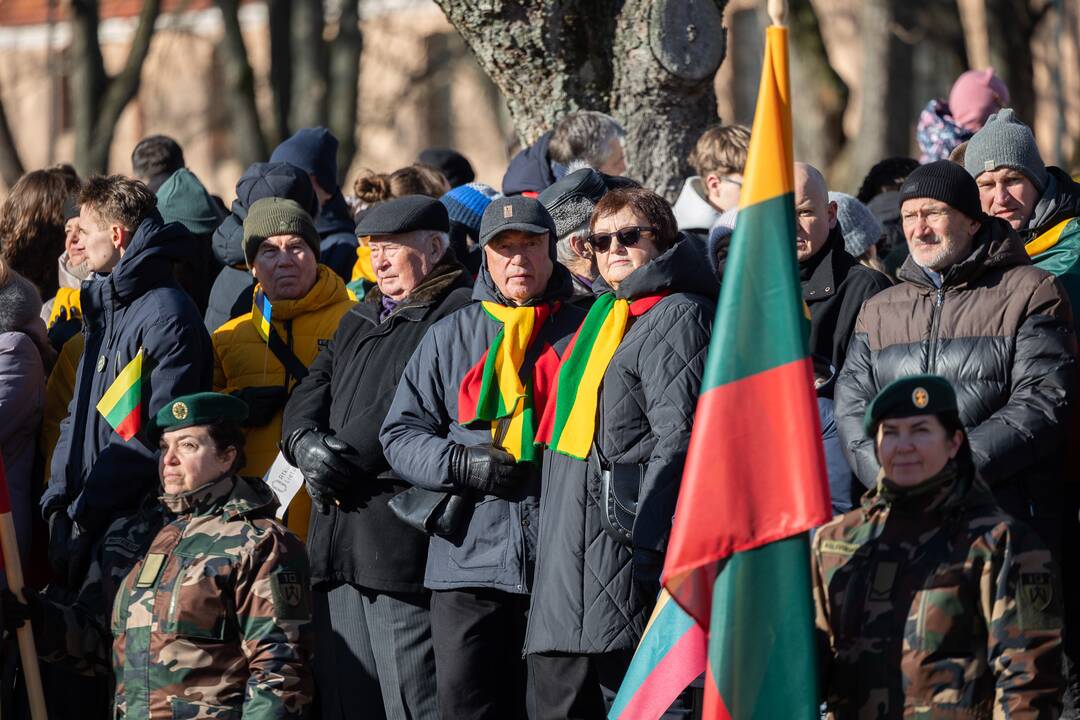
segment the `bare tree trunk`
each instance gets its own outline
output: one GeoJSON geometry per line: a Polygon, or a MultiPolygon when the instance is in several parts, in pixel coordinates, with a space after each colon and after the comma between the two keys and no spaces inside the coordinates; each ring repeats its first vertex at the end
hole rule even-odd
{"type": "Polygon", "coordinates": [[[793,115],[799,119],[793,126],[795,156],[827,173],[847,141],[843,126],[843,116],[848,105],[849,89],[830,63],[822,37],[817,16],[810,0],[792,0],[790,7],[789,25],[792,48],[792,86],[801,90],[793,94],[793,115]]]}
{"type": "Polygon", "coordinates": [[[327,55],[323,36],[325,20],[322,0],[297,0],[293,3],[291,24],[292,38],[291,47],[292,73],[289,124],[292,129],[323,125],[327,123],[327,55]]]}
{"type": "Polygon", "coordinates": [[[253,72],[248,57],[238,16],[239,0],[216,0],[223,17],[224,33],[222,45],[226,86],[232,121],[232,134],[238,158],[244,167],[254,162],[264,160],[268,155],[267,145],[262,129],[256,104],[253,72]]]}
{"type": "Polygon", "coordinates": [[[0,99],[0,178],[9,190],[24,173],[24,168],[19,156],[16,144],[5,113],[2,101],[0,99]]]}
{"type": "Polygon", "coordinates": [[[616,13],[621,4],[618,0],[593,0],[575,3],[568,0],[542,0],[535,2],[466,3],[453,0],[436,0],[471,50],[478,62],[502,93],[516,129],[523,142],[530,143],[552,127],[558,118],[568,112],[581,109],[608,111],[612,79],[612,49],[616,13]]]}
{"type": "Polygon", "coordinates": [[[74,75],[72,83],[76,130],[75,165],[83,175],[107,171],[110,150],[116,124],[127,105],[138,94],[142,67],[148,53],[155,23],[160,11],[160,0],[147,0],[143,3],[127,59],[121,72],[112,78],[106,74],[98,38],[98,0],[72,0],[73,32],[72,44],[74,75]]]}
{"type": "Polygon", "coordinates": [[[269,79],[271,88],[274,126],[273,144],[277,144],[290,135],[289,112],[291,97],[291,7],[289,0],[268,0],[268,15],[270,58],[269,79]]]}
{"type": "Polygon", "coordinates": [[[713,79],[726,51],[726,33],[722,25],[723,0],[627,0],[618,17],[613,46],[613,82],[611,98],[611,111],[623,124],[627,133],[625,145],[630,174],[640,179],[644,185],[674,201],[686,176],[690,174],[688,157],[703,129],[718,120],[713,79]]]}
{"type": "Polygon", "coordinates": [[[328,83],[329,87],[328,110],[328,126],[339,141],[338,164],[339,184],[344,181],[358,148],[356,138],[358,90],[360,67],[360,58],[363,46],[363,39],[359,24],[359,0],[343,0],[337,35],[329,48],[328,83]]]}
{"type": "Polygon", "coordinates": [[[1009,90],[1011,104],[1020,119],[1029,124],[1034,122],[1035,103],[1034,90],[1034,65],[1031,47],[1031,40],[1039,22],[1053,3],[1049,1],[1038,11],[1032,9],[1028,0],[985,0],[990,61],[997,74],[1004,80],[1009,90]]]}

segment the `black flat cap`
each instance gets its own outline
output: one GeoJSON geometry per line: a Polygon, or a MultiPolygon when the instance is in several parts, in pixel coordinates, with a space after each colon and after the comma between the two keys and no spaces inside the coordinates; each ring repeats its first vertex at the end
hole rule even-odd
{"type": "Polygon", "coordinates": [[[554,220],[557,236],[561,238],[588,222],[597,203],[607,190],[604,180],[600,173],[590,168],[582,168],[565,176],[541,192],[538,199],[547,210],[554,220]]]}
{"type": "Polygon", "coordinates": [[[538,200],[523,196],[511,196],[494,199],[487,207],[481,220],[479,244],[483,246],[496,235],[505,231],[516,230],[531,233],[548,233],[552,243],[557,239],[555,224],[550,214],[538,200]]]}
{"type": "Polygon", "coordinates": [[[442,232],[449,232],[449,219],[446,207],[438,200],[424,195],[408,195],[378,204],[366,211],[356,226],[355,233],[358,237],[399,234],[422,230],[442,232]]]}
{"type": "Polygon", "coordinates": [[[457,151],[447,148],[427,148],[418,155],[418,162],[434,167],[444,174],[452,188],[475,181],[475,174],[473,168],[467,159],[457,151]]]}

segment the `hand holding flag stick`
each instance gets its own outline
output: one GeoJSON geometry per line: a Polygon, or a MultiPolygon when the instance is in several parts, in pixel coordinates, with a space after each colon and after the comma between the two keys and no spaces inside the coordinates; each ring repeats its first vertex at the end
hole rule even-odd
{"type": "MultiPolygon", "coordinates": [[[[0,458],[0,546],[9,589],[22,603],[26,600],[23,593],[24,583],[6,478],[2,458],[0,458]]],[[[38,658],[31,623],[29,618],[16,632],[32,720],[47,720],[47,713],[41,678],[38,658]]]]}

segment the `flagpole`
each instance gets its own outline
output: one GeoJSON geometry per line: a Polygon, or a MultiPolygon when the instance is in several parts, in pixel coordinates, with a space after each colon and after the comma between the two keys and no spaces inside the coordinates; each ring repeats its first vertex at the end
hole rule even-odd
{"type": "MultiPolygon", "coordinates": [[[[25,603],[24,582],[6,478],[3,468],[2,459],[0,459],[0,545],[9,589],[21,602],[25,603]]],[[[28,619],[16,632],[32,720],[47,720],[47,712],[38,659],[31,623],[28,619]]]]}
{"type": "Polygon", "coordinates": [[[767,10],[773,25],[778,26],[785,26],[788,12],[788,5],[787,0],[767,0],[767,10]]]}

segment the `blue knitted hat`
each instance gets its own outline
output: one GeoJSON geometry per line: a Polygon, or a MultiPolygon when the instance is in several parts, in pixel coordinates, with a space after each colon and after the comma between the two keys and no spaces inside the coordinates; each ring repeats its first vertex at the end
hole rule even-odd
{"type": "Polygon", "coordinates": [[[479,230],[483,213],[492,200],[501,197],[500,193],[490,186],[482,183],[473,182],[456,187],[443,195],[440,199],[447,209],[451,223],[457,223],[466,227],[474,238],[479,237],[479,230]]]}

